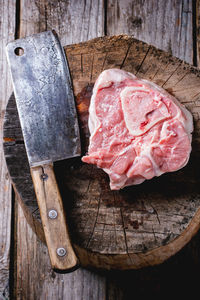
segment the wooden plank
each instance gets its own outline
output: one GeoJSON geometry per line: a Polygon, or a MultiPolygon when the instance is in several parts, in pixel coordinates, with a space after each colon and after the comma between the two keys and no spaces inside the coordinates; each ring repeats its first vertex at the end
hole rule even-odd
{"type": "MultiPolygon", "coordinates": [[[[166,276],[162,276],[162,274],[168,274],[172,272],[177,266],[176,260],[172,260],[172,264],[168,268],[166,273],[166,267],[164,266],[159,269],[153,269],[155,271],[145,272],[143,276],[143,280],[139,280],[142,278],[141,273],[135,272],[130,272],[125,275],[125,273],[121,274],[117,277],[116,281],[112,279],[113,280],[108,279],[109,283],[107,289],[107,299],[124,299],[125,295],[130,298],[130,295],[138,295],[143,296],[144,294],[147,296],[156,292],[156,287],[159,292],[162,287],[162,290],[169,290],[172,292],[174,291],[168,287],[172,286],[175,287],[173,284],[178,278],[172,274],[172,278],[169,285],[169,278],[166,276]],[[160,281],[160,276],[162,277],[160,281]],[[167,283],[165,283],[165,278],[167,283]],[[160,283],[162,285],[160,288],[160,283]],[[119,286],[117,289],[117,285],[119,286]],[[142,284],[145,283],[147,284],[142,284]],[[123,296],[124,293],[124,297],[123,296]]],[[[27,258],[26,255],[24,263],[21,257],[18,260],[18,267],[20,262],[21,266],[21,270],[22,274],[24,272],[19,279],[18,282],[20,285],[18,290],[19,294],[18,299],[22,296],[22,292],[20,290],[22,287],[28,290],[29,286],[29,280],[25,278],[31,271],[37,273],[37,275],[31,277],[31,281],[34,282],[36,287],[34,287],[35,293],[35,299],[40,298],[40,289],[41,285],[40,281],[43,281],[46,273],[42,271],[44,270],[43,258],[40,262],[41,269],[40,276],[38,281],[38,266],[39,265],[35,264],[35,268],[31,267],[28,274],[26,271],[28,267],[25,262],[27,258]],[[21,284],[19,280],[25,280],[25,282],[21,284]]],[[[38,31],[42,28],[48,28],[48,22],[47,18],[43,17],[40,12],[37,16],[38,8],[32,9],[35,4],[33,3],[29,3],[31,1],[27,1],[28,3],[25,7],[25,11],[27,15],[27,17],[23,13],[23,17],[26,21],[27,24],[31,18],[28,14],[30,11],[30,15],[33,15],[33,19],[28,26],[29,30],[38,26],[38,22],[36,16],[41,20],[38,31]]],[[[120,32],[120,27],[124,28],[123,33],[130,33],[134,30],[129,26],[127,24],[126,16],[122,15],[123,11],[124,10],[118,9],[121,13],[123,19],[119,25],[118,23],[119,19],[118,18],[114,25],[112,25],[113,20],[109,26],[107,25],[107,32],[110,34],[115,34],[120,32]],[[119,32],[116,31],[119,30],[119,32]]],[[[151,37],[150,43],[153,43],[154,39],[151,34],[152,34],[152,27],[155,31],[155,19],[148,21],[144,21],[144,27],[146,23],[150,26],[151,31],[149,33],[151,37]]],[[[21,222],[18,218],[18,225],[21,229],[21,235],[25,234],[24,233],[23,229],[28,229],[27,224],[20,224],[25,221],[20,214],[21,222]]],[[[180,25],[178,30],[173,29],[175,33],[172,35],[171,44],[173,49],[174,39],[177,44],[176,33],[179,33],[180,25]]],[[[71,299],[80,299],[82,294],[77,294],[75,290],[71,295],[71,299]]],[[[56,6],[59,4],[55,0],[55,7],[52,1],[51,4],[48,3],[48,8],[50,5],[52,11],[56,11],[56,6]]],[[[59,297],[60,293],[55,295],[60,299],[67,299],[68,290],[65,295],[61,294],[63,298],[59,297]]],[[[128,2],[137,3],[144,5],[148,2],[146,1],[130,1],[128,2]]],[[[36,242],[29,239],[29,233],[28,235],[28,241],[32,244],[35,249],[36,247],[36,242]]],[[[48,288],[50,288],[50,281],[53,280],[51,277],[48,277],[47,284],[48,288]]],[[[126,4],[128,1],[116,1],[119,3],[119,7],[123,4],[126,4]]],[[[26,296],[27,294],[30,300],[30,295],[33,290],[34,289],[30,289],[32,290],[26,291],[26,296]]],[[[181,279],[184,279],[184,282],[187,283],[188,276],[181,276],[181,279]]],[[[75,35],[73,37],[71,34],[71,40],[74,39],[77,43],[79,40],[75,35]]],[[[115,8],[116,6],[115,1],[113,0],[113,4],[108,0],[108,9],[110,4],[111,3],[115,8]]],[[[77,277],[80,285],[83,281],[83,277],[77,277]]],[[[182,264],[180,259],[178,267],[182,267],[184,259],[182,259],[182,264]]],[[[159,31],[157,28],[157,40],[159,41],[160,37],[159,35],[159,31]]],[[[192,251],[185,251],[189,258],[192,251]]],[[[183,288],[181,280],[179,278],[179,286],[183,288]]],[[[183,268],[181,268],[182,274],[187,275],[183,268]]],[[[46,8],[46,12],[43,15],[48,14],[50,9],[46,8]]],[[[148,41],[148,34],[146,34],[144,41],[148,41]]],[[[37,3],[41,4],[47,1],[37,1],[37,3]]],[[[105,294],[101,294],[101,298],[98,299],[103,299],[105,296],[105,294]]],[[[33,256],[41,252],[34,251],[33,256]]],[[[65,287],[65,278],[69,275],[65,275],[63,284],[65,287]]],[[[18,245],[18,249],[23,250],[22,246],[18,245]]],[[[170,34],[167,29],[167,32],[165,32],[165,36],[170,34]]],[[[95,286],[98,290],[103,286],[95,286]]],[[[178,271],[174,274],[180,276],[181,272],[179,274],[178,271]]],[[[137,25],[138,21],[136,20],[133,24],[137,25]]],[[[84,35],[90,38],[95,36],[84,35]]],[[[178,1],[178,7],[182,7],[178,1]]],[[[49,299],[53,299],[56,297],[52,298],[49,295],[49,299]]],[[[65,16],[65,12],[61,12],[64,16],[65,16]]],[[[187,45],[183,43],[184,47],[180,51],[187,45]]],[[[191,60],[191,51],[189,56],[191,60]]],[[[27,238],[23,240],[24,244],[27,238]]],[[[66,1],[58,1],[61,2],[65,2],[66,6],[66,1]]],[[[63,25],[63,30],[67,30],[64,27],[63,25]]],[[[182,35],[183,41],[185,36],[182,35]]],[[[66,23],[67,18],[64,18],[66,23]]],[[[160,292],[160,297],[163,294],[160,292]]],[[[175,52],[172,53],[176,56],[175,52]]],[[[66,286],[70,289],[69,285],[66,286]]],[[[77,5],[73,3],[73,6],[77,5]]],[[[108,12],[108,18],[109,16],[109,10],[108,12]]],[[[52,16],[55,14],[52,12],[52,16]]],[[[133,13],[129,13],[129,17],[130,15],[133,13]]],[[[149,17],[152,15],[149,13],[149,17]]],[[[165,25],[168,25],[166,21],[165,25]]],[[[37,241],[40,245],[42,244],[37,241]]],[[[148,1],[151,3],[153,1],[148,1]]],[[[62,28],[60,24],[58,25],[62,28]]],[[[82,299],[87,299],[86,297],[82,299]]],[[[178,9],[173,8],[174,10],[178,9]]],[[[167,49],[170,50],[170,47],[167,49]]],[[[46,254],[43,255],[46,257],[46,254]]],[[[28,260],[31,261],[31,258],[28,260]]],[[[79,8],[80,10],[81,4],[79,8]]],[[[72,11],[72,15],[74,14],[72,11]]],[[[180,33],[178,36],[180,37],[180,33]]],[[[78,9],[78,3],[77,6],[78,9]]],[[[158,10],[161,11],[161,9],[158,10]]],[[[154,13],[157,14],[157,12],[154,13]]],[[[93,23],[96,24],[96,22],[93,23]]],[[[140,24],[140,19],[139,22],[140,24]]],[[[140,31],[141,33],[141,28],[140,31]]],[[[44,250],[45,252],[45,247],[44,250]]],[[[54,277],[55,273],[53,276],[54,277]]],[[[94,284],[93,287],[94,289],[94,284]]],[[[53,294],[48,294],[51,295],[53,294]]],[[[45,295],[44,298],[45,300],[45,295]]],[[[91,299],[93,298],[88,298],[91,299]]]]}
{"type": "Polygon", "coordinates": [[[16,299],[27,299],[31,300],[40,299],[44,300],[47,299],[62,299],[66,300],[77,299],[89,299],[100,300],[105,299],[106,290],[105,287],[105,277],[85,269],[80,269],[68,274],[58,274],[52,271],[50,262],[46,246],[43,244],[33,232],[29,225],[28,226],[24,216],[22,208],[18,205],[17,235],[18,236],[17,243],[17,273],[18,277],[17,282],[17,295],[16,299]]]}
{"type": "Polygon", "coordinates": [[[160,1],[150,0],[142,0],[144,1],[136,0],[135,1],[129,0],[118,1],[112,0],[107,0],[107,34],[109,35],[125,33],[131,35],[140,40],[144,41],[170,53],[175,56],[192,64],[193,62],[193,40],[192,17],[192,1],[184,0],[177,1],[177,0],[160,1]]]}
{"type": "Polygon", "coordinates": [[[195,35],[196,33],[196,43],[195,48],[196,46],[197,61],[196,59],[197,63],[197,66],[200,67],[200,0],[197,0],[195,4],[196,4],[195,8],[196,10],[194,18],[195,22],[194,21],[194,26],[196,26],[195,35]]]}
{"type": "MultiPolygon", "coordinates": [[[[192,1],[182,0],[179,1],[175,0],[162,1],[148,0],[139,1],[141,0],[107,0],[107,15],[106,30],[108,35],[123,34],[128,34],[132,35],[136,38],[169,52],[173,55],[190,63],[193,63],[193,49],[192,8],[192,1]]],[[[193,241],[170,260],[160,266],[142,270],[119,273],[109,275],[107,285],[107,299],[112,300],[130,299],[132,294],[133,297],[144,298],[154,296],[163,297],[163,292],[169,295],[180,285],[183,295],[188,292],[190,295],[195,287],[195,275],[191,278],[188,276],[187,267],[190,266],[191,273],[195,273],[196,265],[197,260],[194,263],[194,257],[199,255],[195,254],[192,258],[192,246],[198,253],[199,249],[199,243],[194,238],[193,241]],[[164,275],[171,273],[170,278],[164,275]],[[176,282],[176,287],[173,283],[176,282]],[[174,272],[170,271],[177,270],[174,272]]],[[[155,66],[154,79],[158,84],[163,85],[168,78],[168,73],[173,71],[174,66],[172,62],[166,63],[167,67],[164,71],[159,66],[155,66]],[[159,81],[158,77],[162,71],[166,79],[164,82],[159,81]]],[[[132,55],[130,50],[125,63],[125,69],[129,71],[133,67],[129,65],[128,57],[132,55]]],[[[147,53],[151,56],[151,48],[147,53]]],[[[143,72],[140,77],[143,77],[143,72]]]]}
{"type": "MultiPolygon", "coordinates": [[[[17,263],[16,286],[16,295],[17,299],[74,299],[105,299],[106,289],[105,278],[93,272],[84,269],[80,269],[71,274],[63,275],[54,273],[51,269],[47,249],[37,238],[28,225],[20,207],[18,208],[17,231],[17,263]]],[[[104,24],[103,1],[98,1],[93,0],[85,1],[48,1],[42,0],[37,1],[25,0],[20,0],[20,37],[21,37],[44,30],[55,29],[59,36],[63,45],[80,42],[98,36],[104,35],[104,24]]]]}
{"type": "Polygon", "coordinates": [[[24,37],[33,33],[54,29],[56,30],[63,45],[78,43],[96,37],[104,35],[104,15],[103,10],[104,8],[102,0],[98,1],[93,0],[83,1],[79,0],[75,1],[72,0],[68,1],[58,1],[60,0],[53,1],[39,0],[35,1],[27,0],[21,0],[20,37],[24,37]]]}
{"type": "MultiPolygon", "coordinates": [[[[10,182],[4,158],[2,146],[2,142],[0,144],[0,297],[8,297],[9,264],[10,238],[11,222],[11,189],[10,182]]],[[[0,14],[1,18],[0,25],[0,75],[1,73],[0,88],[1,93],[0,100],[0,140],[2,141],[2,130],[3,120],[6,104],[12,89],[11,84],[11,80],[6,59],[5,50],[5,46],[9,41],[14,39],[15,31],[15,0],[4,1],[6,0],[0,0],[0,14]]]]}

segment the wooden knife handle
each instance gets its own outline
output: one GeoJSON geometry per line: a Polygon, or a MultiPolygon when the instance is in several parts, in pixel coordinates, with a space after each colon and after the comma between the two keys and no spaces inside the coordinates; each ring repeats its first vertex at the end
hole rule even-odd
{"type": "Polygon", "coordinates": [[[69,271],[77,266],[78,260],[72,247],[66,222],[65,217],[61,196],[57,185],[55,176],[53,168],[53,165],[49,164],[44,165],[35,167],[31,167],[31,173],[40,212],[47,245],[51,262],[53,269],[60,271],[69,271]]]}

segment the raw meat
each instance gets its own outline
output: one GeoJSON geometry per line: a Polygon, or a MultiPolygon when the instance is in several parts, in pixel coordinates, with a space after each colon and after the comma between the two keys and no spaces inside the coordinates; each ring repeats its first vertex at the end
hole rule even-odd
{"type": "Polygon", "coordinates": [[[129,185],[139,184],[146,180],[162,174],[166,172],[173,172],[185,166],[188,162],[191,150],[191,145],[193,126],[193,122],[191,113],[173,97],[160,87],[153,83],[146,80],[139,79],[131,73],[116,69],[110,69],[102,72],[98,78],[94,87],[89,110],[89,129],[91,134],[89,147],[87,156],[82,157],[82,161],[90,164],[94,164],[103,169],[110,176],[110,189],[117,190],[129,185]]]}

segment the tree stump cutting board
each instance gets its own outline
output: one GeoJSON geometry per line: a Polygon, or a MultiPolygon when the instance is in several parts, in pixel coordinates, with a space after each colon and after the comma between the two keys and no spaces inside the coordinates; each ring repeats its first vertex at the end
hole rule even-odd
{"type": "MultiPolygon", "coordinates": [[[[181,249],[200,228],[200,174],[199,170],[200,162],[200,71],[195,68],[163,51],[128,36],[119,36],[98,38],[82,43],[64,47],[71,71],[80,127],[82,144],[82,155],[87,151],[89,134],[88,127],[88,109],[93,86],[97,77],[104,69],[113,68],[119,68],[133,73],[139,77],[150,80],[161,86],[181,101],[191,112],[194,118],[194,128],[191,157],[187,166],[176,172],[166,174],[137,186],[128,187],[118,191],[110,191],[108,176],[101,170],[91,165],[83,164],[79,158],[67,160],[56,163],[55,168],[57,179],[62,195],[71,236],[75,249],[82,266],[89,266],[108,269],[136,269],[161,263],[181,249]]],[[[8,103],[4,120],[4,151],[7,164],[14,188],[18,195],[28,221],[41,240],[45,241],[38,208],[32,183],[14,96],[12,94],[8,103]]]]}

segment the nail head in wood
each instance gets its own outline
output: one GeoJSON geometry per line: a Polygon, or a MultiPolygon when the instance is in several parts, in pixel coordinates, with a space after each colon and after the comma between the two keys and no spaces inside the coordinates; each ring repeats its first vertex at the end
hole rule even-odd
{"type": "Polygon", "coordinates": [[[64,248],[58,248],[57,251],[56,251],[58,256],[62,257],[66,255],[66,249],[64,248]]]}
{"type": "Polygon", "coordinates": [[[49,210],[48,215],[49,218],[52,219],[56,219],[58,215],[57,211],[53,209],[51,210],[49,210]]]}

